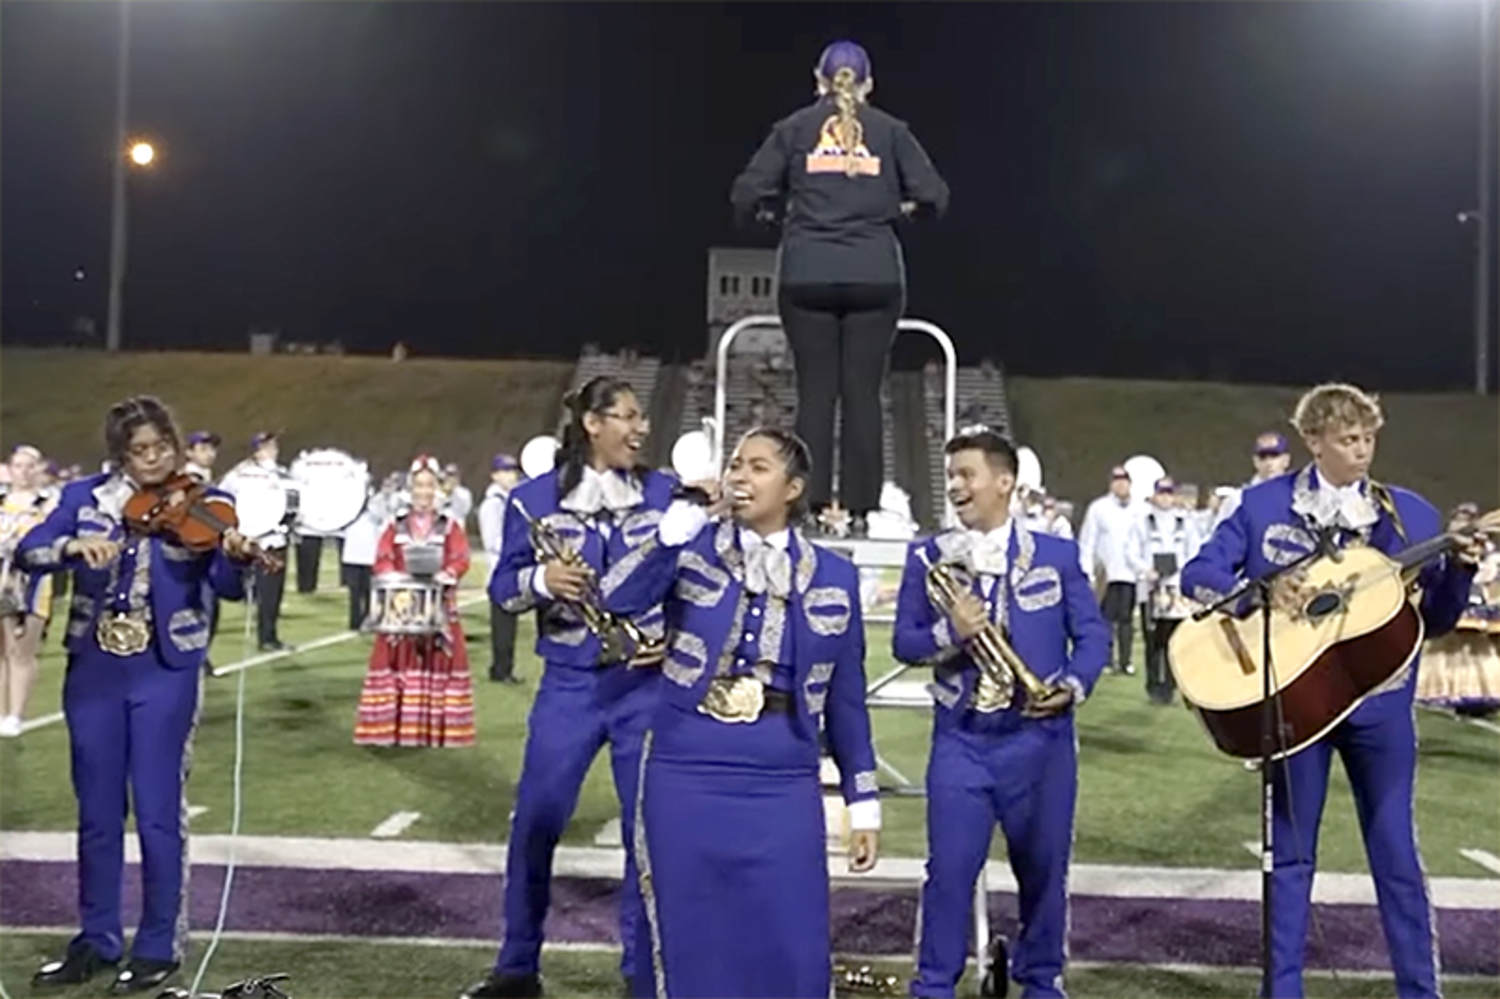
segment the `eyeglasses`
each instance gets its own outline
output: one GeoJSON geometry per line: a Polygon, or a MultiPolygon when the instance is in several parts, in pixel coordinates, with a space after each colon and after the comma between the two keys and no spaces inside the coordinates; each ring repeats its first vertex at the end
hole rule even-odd
{"type": "Polygon", "coordinates": [[[629,424],[644,424],[649,423],[649,416],[640,412],[626,413],[618,413],[607,411],[598,414],[603,417],[617,419],[629,424]]]}
{"type": "Polygon", "coordinates": [[[132,445],[126,449],[130,457],[143,460],[156,455],[169,455],[175,452],[176,447],[170,440],[162,439],[155,442],[150,442],[132,445]]]}

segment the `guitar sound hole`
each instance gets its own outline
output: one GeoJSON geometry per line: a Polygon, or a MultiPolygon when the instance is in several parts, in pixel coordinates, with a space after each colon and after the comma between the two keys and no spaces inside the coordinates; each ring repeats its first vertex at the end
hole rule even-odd
{"type": "Polygon", "coordinates": [[[1323,593],[1316,596],[1307,603],[1304,609],[1306,616],[1313,619],[1321,618],[1340,610],[1343,603],[1337,593],[1323,593]]]}

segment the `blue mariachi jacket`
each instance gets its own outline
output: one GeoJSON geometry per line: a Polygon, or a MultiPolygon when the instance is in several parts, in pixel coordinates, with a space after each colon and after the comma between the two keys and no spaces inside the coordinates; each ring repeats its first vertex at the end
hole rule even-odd
{"type": "MultiPolygon", "coordinates": [[[[200,668],[209,643],[210,633],[205,588],[230,601],[244,598],[243,568],[221,552],[196,553],[166,537],[127,536],[123,521],[123,507],[135,487],[119,474],[102,474],[68,484],[51,514],[25,536],[18,549],[18,561],[29,571],[43,573],[64,569],[73,571],[74,584],[65,640],[66,649],[75,654],[94,646],[94,626],[101,612],[119,610],[150,614],[162,662],[171,668],[200,668]],[[121,556],[104,569],[90,569],[81,557],[63,555],[63,549],[70,540],[90,537],[122,542],[121,556]]],[[[209,494],[233,503],[232,495],[210,487],[209,494]]]]}
{"type": "MultiPolygon", "coordinates": [[[[490,600],[513,614],[539,607],[536,653],[547,662],[582,668],[595,668],[600,649],[600,640],[588,630],[576,606],[566,601],[543,601],[533,589],[533,577],[540,567],[530,539],[527,516],[549,526],[592,567],[600,579],[638,545],[656,535],[656,528],[676,486],[675,478],[652,470],[641,478],[642,503],[617,517],[607,540],[592,521],[561,507],[557,470],[516,486],[509,495],[499,559],[489,583],[490,600]]],[[[662,610],[657,606],[644,608],[632,617],[649,638],[662,636],[662,610]]]]}
{"type": "MultiPolygon", "coordinates": [[[[1080,566],[1076,542],[1030,531],[1020,520],[1012,517],[1006,579],[996,581],[997,591],[1003,585],[1007,599],[993,601],[993,617],[1008,627],[1010,644],[1041,680],[1072,686],[1078,704],[1088,696],[1107,662],[1111,636],[1080,566]]],[[[956,566],[961,578],[968,578],[974,594],[984,597],[980,579],[967,565],[968,532],[952,529],[910,544],[899,593],[893,644],[894,657],[905,663],[934,666],[934,682],[930,685],[938,726],[957,725],[969,712],[979,668],[952,628],[947,614],[932,605],[926,591],[926,567],[919,552],[934,564],[945,562],[956,566]]],[[[1025,719],[1021,714],[1024,697],[1016,696],[1009,708],[989,716],[973,716],[969,721],[985,731],[1005,733],[1033,723],[1060,730],[1071,727],[1071,712],[1045,719],[1025,719]]]]}
{"type": "MultiPolygon", "coordinates": [[[[1194,559],[1183,568],[1182,579],[1183,592],[1204,604],[1213,603],[1232,592],[1243,580],[1259,578],[1306,555],[1317,547],[1316,524],[1308,513],[1316,506],[1319,481],[1314,465],[1247,488],[1233,514],[1220,523],[1194,559]]],[[[1419,494],[1397,487],[1383,486],[1399,515],[1405,539],[1383,503],[1373,502],[1378,518],[1374,524],[1358,532],[1342,531],[1341,544],[1357,539],[1389,555],[1442,533],[1441,514],[1419,494]]],[[[1468,599],[1473,571],[1445,557],[1426,566],[1417,580],[1423,591],[1420,607],[1428,637],[1435,637],[1454,628],[1468,599]]],[[[1408,711],[1414,694],[1417,658],[1392,687],[1367,700],[1350,718],[1368,720],[1381,711],[1408,711]]]]}
{"type": "MultiPolygon", "coordinates": [[[[792,561],[792,593],[786,601],[766,600],[759,645],[764,650],[782,650],[786,631],[790,627],[794,693],[798,721],[814,739],[821,719],[826,723],[829,747],[841,773],[841,790],[846,803],[878,797],[869,719],[865,702],[864,639],[857,570],[846,558],[810,543],[800,532],[793,531],[788,551],[792,561]]],[[[662,697],[688,710],[697,709],[714,677],[730,674],[752,596],[744,587],[744,565],[735,524],[726,520],[709,523],[683,546],[668,546],[655,534],[612,569],[602,582],[607,607],[618,613],[635,613],[662,600],[670,639],[663,669],[662,697]]]]}

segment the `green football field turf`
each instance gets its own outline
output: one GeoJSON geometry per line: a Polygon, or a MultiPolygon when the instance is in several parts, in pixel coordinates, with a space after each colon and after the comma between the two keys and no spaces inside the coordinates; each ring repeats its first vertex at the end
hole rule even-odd
{"type": "MultiPolygon", "coordinates": [[[[352,745],[353,717],[371,639],[361,637],[247,670],[243,832],[266,835],[365,836],[394,811],[419,811],[422,817],[403,834],[406,839],[497,842],[504,838],[539,664],[530,653],[531,621],[520,626],[518,668],[526,684],[515,688],[488,682],[487,606],[476,588],[464,613],[476,692],[477,746],[464,749],[381,749],[352,745]]],[[[1183,708],[1153,708],[1144,697],[1141,677],[1106,675],[1079,713],[1081,760],[1075,861],[1248,869],[1256,862],[1243,843],[1257,839],[1258,776],[1214,752],[1196,720],[1183,708]]],[[[1430,875],[1484,876],[1485,872],[1458,852],[1469,847],[1500,855],[1500,734],[1441,715],[1420,711],[1421,760],[1417,788],[1421,845],[1430,875]]],[[[64,725],[55,723],[0,743],[0,830],[70,830],[75,820],[64,725]]],[[[196,833],[229,831],[236,676],[208,679],[189,787],[190,803],[207,809],[192,822],[196,833]]],[[[312,595],[286,594],[281,637],[295,644],[340,631],[346,622],[345,592],[336,587],[331,547],[324,557],[322,588],[312,595]]],[[[873,713],[878,752],[905,775],[920,784],[930,737],[930,716],[924,709],[879,709],[873,713]]],[[[1367,870],[1347,782],[1336,764],[1319,849],[1320,870],[1358,872],[1367,870]]],[[[618,812],[604,753],[588,778],[565,842],[586,846],[618,812]]],[[[925,855],[924,807],[921,798],[887,799],[882,850],[893,857],[925,855]]],[[[41,676],[28,715],[34,718],[59,711],[63,659],[56,630],[47,642],[41,676]]],[[[226,604],[212,659],[221,665],[244,657],[242,607],[226,604]]],[[[871,628],[869,673],[875,677],[890,667],[888,628],[871,628]]],[[[991,853],[1004,856],[998,835],[991,853]]]]}

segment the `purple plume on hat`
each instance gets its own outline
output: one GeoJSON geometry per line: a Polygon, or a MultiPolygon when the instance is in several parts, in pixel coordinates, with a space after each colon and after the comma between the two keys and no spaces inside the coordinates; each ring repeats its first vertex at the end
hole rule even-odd
{"type": "Polygon", "coordinates": [[[504,471],[515,470],[519,468],[519,464],[513,456],[503,453],[499,453],[493,459],[491,465],[492,471],[504,471]]]}
{"type": "Polygon", "coordinates": [[[817,71],[822,78],[831,80],[838,70],[846,67],[852,69],[857,83],[863,83],[870,78],[872,70],[870,58],[864,47],[850,40],[838,40],[827,46],[818,60],[817,71]]]}

